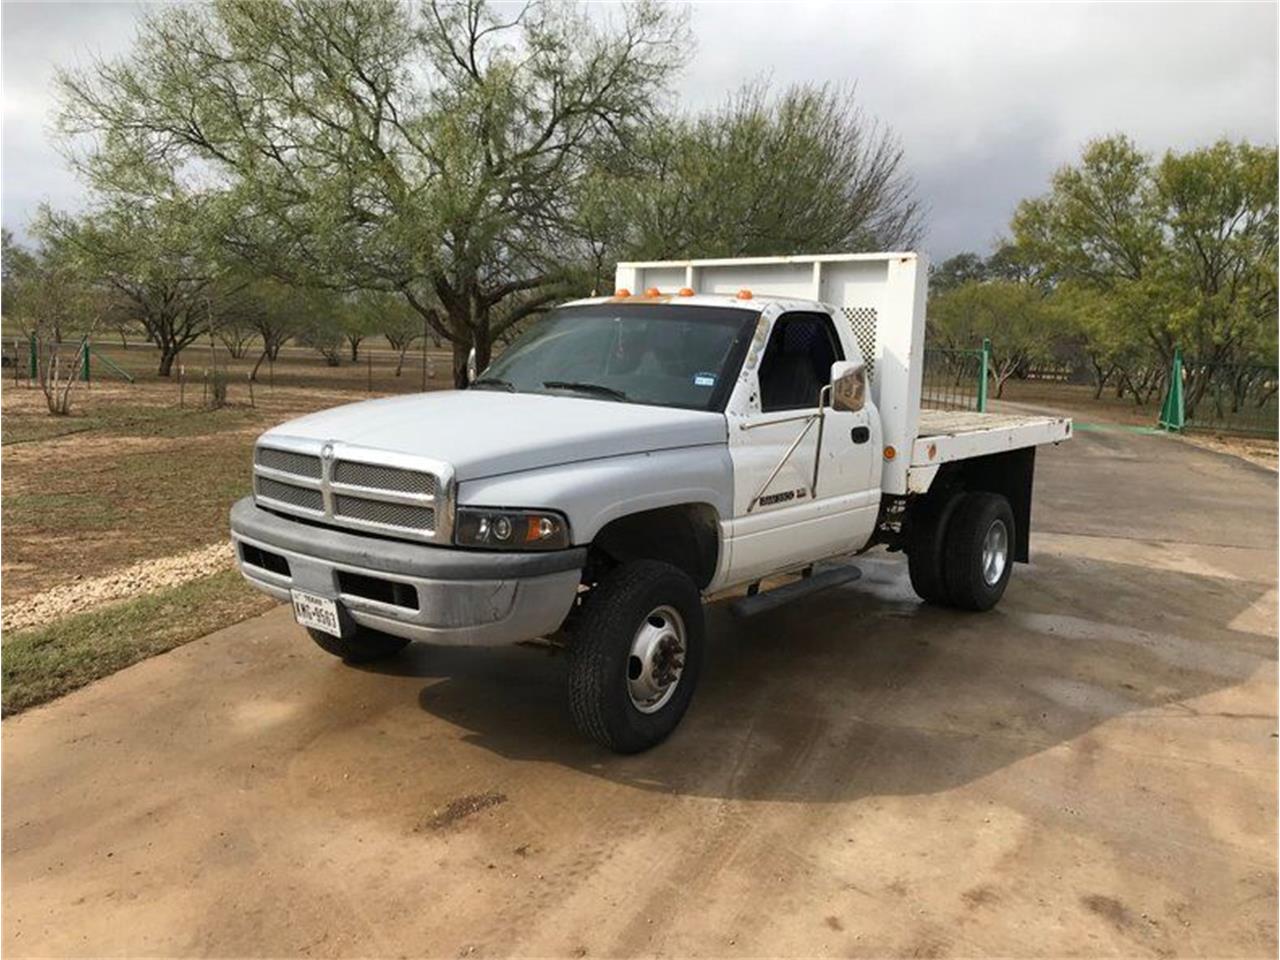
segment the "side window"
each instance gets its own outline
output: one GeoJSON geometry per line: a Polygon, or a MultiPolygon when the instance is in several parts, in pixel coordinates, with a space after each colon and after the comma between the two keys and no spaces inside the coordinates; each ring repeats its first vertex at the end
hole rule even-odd
{"type": "Polygon", "coordinates": [[[775,323],[758,373],[762,412],[773,412],[817,407],[819,390],[829,382],[831,364],[844,358],[829,316],[813,313],[791,313],[781,316],[775,323]]]}

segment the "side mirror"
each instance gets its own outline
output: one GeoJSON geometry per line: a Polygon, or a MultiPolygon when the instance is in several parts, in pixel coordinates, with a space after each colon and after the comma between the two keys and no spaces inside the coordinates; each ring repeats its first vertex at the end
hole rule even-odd
{"type": "Polygon", "coordinates": [[[864,364],[850,361],[838,361],[831,366],[832,407],[837,411],[854,412],[860,411],[865,405],[867,386],[866,368],[864,364]]]}

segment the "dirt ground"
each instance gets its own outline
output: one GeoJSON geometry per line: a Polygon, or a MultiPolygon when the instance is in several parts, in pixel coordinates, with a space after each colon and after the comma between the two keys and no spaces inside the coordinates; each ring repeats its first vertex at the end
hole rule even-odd
{"type": "Polygon", "coordinates": [[[1276,474],[1160,436],[1095,431],[1040,455],[1032,565],[1019,568],[1001,608],[985,616],[922,608],[910,593],[901,559],[880,553],[861,559],[865,579],[742,623],[712,608],[708,667],[690,713],[671,741],[640,757],[615,757],[575,737],[563,706],[563,659],[541,648],[449,649],[417,644],[380,669],[349,669],[316,650],[281,608],[131,668],[3,723],[3,948],[7,956],[537,956],[691,955],[696,956],[1274,956],[1277,949],[1276,474]]]}

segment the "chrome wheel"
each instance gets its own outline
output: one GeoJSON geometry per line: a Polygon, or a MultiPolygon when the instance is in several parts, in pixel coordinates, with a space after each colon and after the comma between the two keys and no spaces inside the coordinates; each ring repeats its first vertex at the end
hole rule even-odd
{"type": "Polygon", "coordinates": [[[685,626],[681,617],[672,607],[664,605],[654,609],[643,620],[633,639],[627,665],[628,694],[632,703],[640,712],[648,714],[657,712],[670,700],[678,686],[687,655],[685,626]]]}
{"type": "Polygon", "coordinates": [[[983,542],[982,553],[982,572],[985,583],[992,587],[1000,581],[1005,571],[1008,560],[1009,537],[1007,528],[1003,520],[995,520],[988,529],[983,542]]]}

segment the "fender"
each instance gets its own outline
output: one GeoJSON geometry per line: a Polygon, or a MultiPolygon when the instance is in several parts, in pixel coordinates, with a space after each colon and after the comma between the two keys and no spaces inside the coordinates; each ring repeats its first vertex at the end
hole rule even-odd
{"type": "Polygon", "coordinates": [[[668,449],[573,463],[463,482],[458,487],[458,505],[540,508],[558,510],[568,517],[574,544],[589,544],[607,523],[624,516],[657,508],[690,503],[706,503],[713,507],[721,519],[732,517],[734,492],[732,463],[725,443],[668,449]]]}

